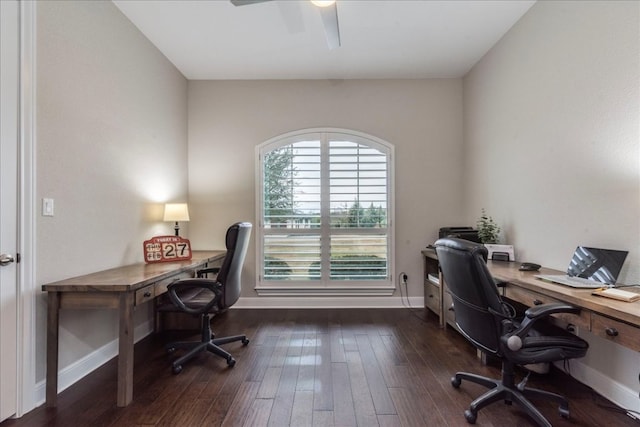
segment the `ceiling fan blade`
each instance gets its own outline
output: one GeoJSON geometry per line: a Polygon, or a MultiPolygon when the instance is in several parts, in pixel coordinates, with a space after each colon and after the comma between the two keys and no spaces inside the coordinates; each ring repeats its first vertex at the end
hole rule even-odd
{"type": "Polygon", "coordinates": [[[242,6],[265,2],[271,1],[273,0],[230,0],[231,3],[235,6],[242,6]]]}
{"type": "Polygon", "coordinates": [[[300,2],[294,1],[284,1],[280,2],[277,2],[281,17],[287,29],[290,34],[296,34],[303,33],[305,29],[304,21],[302,13],[302,9],[300,6],[300,2]]]}
{"type": "Polygon", "coordinates": [[[337,7],[336,2],[330,6],[319,8],[325,31],[327,41],[329,49],[334,49],[341,46],[339,27],[338,20],[337,7]]]}

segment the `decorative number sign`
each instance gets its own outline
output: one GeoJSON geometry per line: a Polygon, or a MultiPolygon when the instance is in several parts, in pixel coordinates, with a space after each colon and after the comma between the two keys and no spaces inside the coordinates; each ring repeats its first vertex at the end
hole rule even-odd
{"type": "Polygon", "coordinates": [[[166,235],[168,236],[157,236],[143,242],[144,250],[145,263],[169,262],[176,261],[189,260],[192,258],[192,254],[189,240],[178,236],[166,235]]]}

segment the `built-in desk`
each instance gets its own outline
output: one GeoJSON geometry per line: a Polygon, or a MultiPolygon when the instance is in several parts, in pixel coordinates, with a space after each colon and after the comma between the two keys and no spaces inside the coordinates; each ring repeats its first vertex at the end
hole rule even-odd
{"type": "Polygon", "coordinates": [[[158,296],[166,292],[167,286],[176,279],[193,277],[196,269],[204,268],[224,257],[226,251],[193,251],[192,259],[188,261],[150,264],[142,263],[120,267],[42,285],[42,290],[48,292],[47,336],[46,404],[50,406],[57,406],[59,309],[115,309],[119,311],[119,341],[117,395],[117,406],[127,406],[133,399],[133,368],[134,354],[133,315],[135,307],[153,300],[158,296]]]}
{"type": "MultiPolygon", "coordinates": [[[[593,290],[585,289],[577,289],[562,285],[547,282],[534,278],[535,274],[565,274],[559,271],[543,268],[538,272],[523,272],[518,270],[519,263],[492,261],[488,261],[488,267],[494,277],[505,282],[504,295],[508,298],[530,306],[559,301],[568,303],[582,308],[580,315],[562,315],[565,322],[575,325],[580,329],[589,331],[593,334],[640,352],[640,301],[629,303],[592,295],[593,290]]],[[[631,287],[624,290],[640,292],[640,288],[631,287]]]]}
{"type": "MultiPolygon", "coordinates": [[[[533,277],[537,274],[565,274],[559,271],[543,268],[538,272],[524,272],[518,270],[520,263],[514,262],[488,261],[488,268],[494,277],[506,283],[503,289],[503,296],[528,306],[532,306],[552,302],[566,302],[582,309],[578,315],[568,314],[555,315],[560,324],[573,326],[636,351],[640,351],[640,301],[629,303],[591,295],[592,290],[571,288],[571,287],[546,282],[533,277]]],[[[422,250],[425,266],[425,306],[440,316],[440,324],[444,327],[447,323],[453,325],[454,314],[450,309],[451,305],[445,282],[437,270],[437,257],[433,249],[422,250]],[[438,277],[441,281],[436,287],[433,278],[438,277]]],[[[640,288],[632,287],[624,289],[640,293],[640,288]]]]}

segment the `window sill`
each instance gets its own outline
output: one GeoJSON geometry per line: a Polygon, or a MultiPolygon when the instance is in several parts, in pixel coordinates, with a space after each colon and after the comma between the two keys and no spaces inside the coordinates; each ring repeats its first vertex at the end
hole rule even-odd
{"type": "Polygon", "coordinates": [[[392,285],[382,286],[362,286],[354,287],[355,286],[324,287],[296,286],[274,285],[268,286],[258,286],[254,288],[256,292],[259,296],[392,296],[396,288],[392,285]]]}

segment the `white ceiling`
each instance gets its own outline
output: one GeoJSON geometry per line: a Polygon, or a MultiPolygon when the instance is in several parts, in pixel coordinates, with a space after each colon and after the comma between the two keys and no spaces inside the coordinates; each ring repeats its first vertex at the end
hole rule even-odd
{"type": "Polygon", "coordinates": [[[442,1],[428,0],[337,0],[337,6],[342,47],[332,50],[328,49],[318,8],[306,0],[279,0],[238,7],[225,0],[112,0],[116,5],[165,56],[189,79],[339,79],[384,78],[442,78],[463,76],[520,18],[536,2],[528,0],[467,1],[457,0],[442,1]]]}

